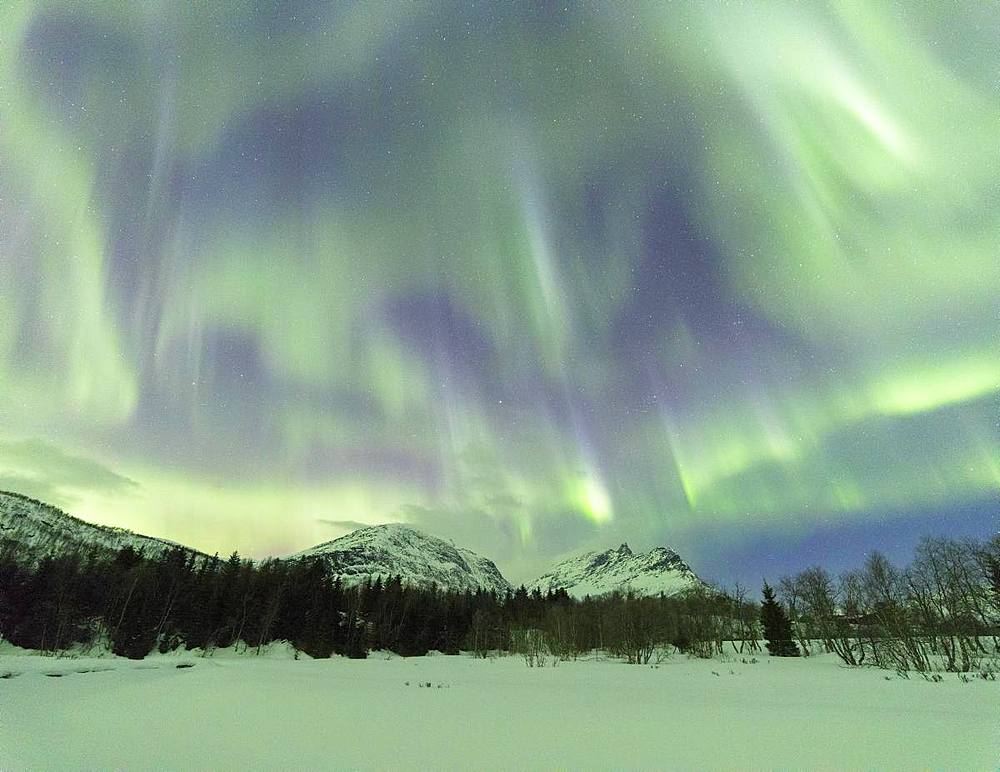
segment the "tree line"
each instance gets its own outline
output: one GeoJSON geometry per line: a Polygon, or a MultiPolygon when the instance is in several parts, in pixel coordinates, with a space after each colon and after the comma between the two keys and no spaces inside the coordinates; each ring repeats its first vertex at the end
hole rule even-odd
{"type": "Polygon", "coordinates": [[[869,555],[861,568],[845,572],[836,578],[819,565],[780,580],[777,589],[798,648],[805,656],[817,649],[835,654],[847,665],[871,664],[892,670],[928,672],[940,662],[947,671],[966,672],[977,669],[984,658],[1000,654],[1000,536],[985,544],[942,538],[922,538],[909,565],[899,569],[878,551],[869,555]]]}
{"type": "Polygon", "coordinates": [[[849,665],[871,664],[899,670],[930,670],[941,660],[947,670],[975,670],[984,657],[1000,651],[1000,537],[987,544],[940,539],[923,539],[910,565],[900,569],[875,552],[861,568],[835,578],[819,566],[764,586],[762,604],[739,584],[730,591],[706,588],[668,597],[645,597],[626,591],[577,601],[562,590],[542,594],[522,587],[502,595],[482,591],[462,593],[404,584],[400,577],[380,578],[345,587],[323,559],[251,561],[234,554],[227,559],[198,556],[179,548],[148,556],[128,546],[115,553],[97,549],[56,553],[31,562],[19,559],[16,543],[0,543],[0,636],[21,647],[50,652],[99,644],[132,659],[183,647],[205,651],[232,646],[259,650],[273,641],[287,641],[310,657],[363,657],[373,650],[391,651],[403,656],[470,651],[482,657],[499,652],[522,654],[529,665],[552,664],[597,650],[635,664],[645,664],[671,650],[705,658],[723,652],[727,644],[748,657],[766,648],[775,656],[833,652],[849,665]]]}

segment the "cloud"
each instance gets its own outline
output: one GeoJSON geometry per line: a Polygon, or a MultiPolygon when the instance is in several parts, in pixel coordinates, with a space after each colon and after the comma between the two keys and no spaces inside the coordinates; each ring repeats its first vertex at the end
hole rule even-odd
{"type": "Polygon", "coordinates": [[[338,520],[321,518],[317,518],[316,522],[338,529],[349,531],[354,531],[363,528],[369,527],[373,524],[354,520],[338,520]]]}
{"type": "Polygon", "coordinates": [[[54,486],[43,480],[15,474],[0,474],[0,491],[11,491],[55,506],[67,507],[73,500],[65,496],[54,486]]]}
{"type": "Polygon", "coordinates": [[[0,487],[35,497],[51,503],[65,505],[76,499],[74,493],[87,492],[108,494],[128,492],[138,487],[138,483],[114,471],[92,459],[68,453],[57,447],[38,439],[0,441],[0,487]]]}

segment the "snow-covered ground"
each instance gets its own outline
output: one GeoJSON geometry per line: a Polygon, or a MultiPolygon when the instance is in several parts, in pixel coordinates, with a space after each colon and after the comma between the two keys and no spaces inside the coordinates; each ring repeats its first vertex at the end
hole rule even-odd
{"type": "Polygon", "coordinates": [[[293,659],[279,647],[263,657],[234,656],[228,651],[206,659],[186,652],[132,661],[110,657],[58,659],[12,652],[0,656],[0,769],[187,769],[450,768],[887,769],[997,769],[1000,764],[1000,681],[964,683],[950,673],[938,684],[872,669],[844,669],[830,655],[783,661],[758,655],[756,664],[744,664],[738,656],[702,662],[677,656],[654,668],[591,659],[531,670],[516,656],[491,660],[440,656],[406,659],[376,655],[365,661],[293,659]]]}

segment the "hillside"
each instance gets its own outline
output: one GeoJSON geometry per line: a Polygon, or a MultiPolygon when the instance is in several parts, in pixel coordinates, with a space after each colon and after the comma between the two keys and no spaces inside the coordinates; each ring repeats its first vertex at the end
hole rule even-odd
{"type": "Polygon", "coordinates": [[[6,544],[15,548],[20,559],[26,562],[35,562],[45,555],[81,550],[93,550],[114,552],[128,546],[149,556],[157,555],[169,550],[181,548],[193,554],[202,555],[203,553],[168,540],[136,534],[126,529],[92,524],[72,516],[55,507],[25,496],[10,492],[0,492],[0,545],[6,544]]]}
{"type": "Polygon", "coordinates": [[[626,543],[616,548],[601,552],[588,552],[559,562],[549,571],[531,584],[528,589],[538,589],[542,592],[562,588],[575,597],[595,596],[630,589],[642,595],[671,595],[688,590],[706,586],[677,553],[667,547],[657,547],[645,553],[634,554],[626,543]]]}
{"type": "Polygon", "coordinates": [[[290,559],[320,557],[326,560],[331,570],[345,585],[356,585],[369,578],[400,575],[405,583],[416,585],[435,585],[458,591],[475,591],[479,589],[502,593],[512,588],[492,561],[437,537],[431,536],[409,526],[397,523],[367,527],[293,555],[290,559]]]}

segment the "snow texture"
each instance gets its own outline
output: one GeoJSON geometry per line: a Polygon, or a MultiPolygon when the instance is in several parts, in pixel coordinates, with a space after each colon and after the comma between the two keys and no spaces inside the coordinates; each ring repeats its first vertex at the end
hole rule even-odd
{"type": "MultiPolygon", "coordinates": [[[[345,585],[352,586],[376,577],[402,576],[404,583],[425,586],[434,584],[443,589],[474,592],[479,589],[503,594],[512,588],[493,562],[470,551],[402,524],[389,524],[365,528],[291,556],[287,560],[309,557],[322,557],[345,585]]],[[[179,547],[201,557],[207,557],[203,553],[167,540],[136,534],[125,529],[96,525],[77,519],[54,507],[17,494],[0,492],[0,540],[16,545],[18,556],[26,562],[36,562],[46,555],[63,553],[76,549],[94,549],[115,552],[128,545],[150,558],[179,547]]]]}
{"type": "Polygon", "coordinates": [[[83,548],[90,548],[114,553],[127,546],[152,557],[173,549],[181,548],[193,554],[202,555],[202,553],[171,541],[140,535],[125,529],[92,524],[71,516],[55,507],[15,493],[0,492],[0,540],[16,544],[19,558],[27,562],[34,562],[49,554],[57,554],[83,548]]]}
{"type": "Polygon", "coordinates": [[[294,555],[292,559],[318,556],[326,560],[331,570],[346,586],[354,585],[376,577],[402,576],[404,583],[421,586],[434,585],[456,591],[475,591],[480,589],[503,594],[512,588],[493,562],[472,552],[403,524],[387,524],[364,528],[294,555]]]}
{"type": "Polygon", "coordinates": [[[901,678],[876,669],[843,669],[832,655],[742,663],[737,655],[723,661],[673,658],[655,668],[592,660],[530,670],[518,656],[491,660],[440,656],[406,659],[375,654],[367,660],[291,660],[281,647],[264,657],[164,655],[137,662],[115,658],[71,659],[0,654],[0,725],[0,768],[7,770],[86,769],[636,769],[996,769],[1000,750],[1000,691],[996,682],[962,682],[950,674],[940,683],[901,678]]]}
{"type": "Polygon", "coordinates": [[[675,551],[664,547],[657,547],[645,553],[634,554],[626,543],[619,547],[602,552],[590,552],[557,563],[551,570],[530,585],[529,589],[539,589],[542,593],[563,587],[573,597],[597,596],[615,591],[630,589],[641,595],[671,595],[688,590],[706,586],[675,551]]]}

